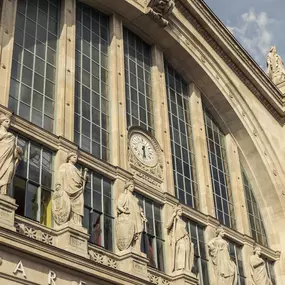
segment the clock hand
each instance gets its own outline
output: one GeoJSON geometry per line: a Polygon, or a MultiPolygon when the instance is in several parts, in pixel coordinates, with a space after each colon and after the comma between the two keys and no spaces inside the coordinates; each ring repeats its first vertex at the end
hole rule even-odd
{"type": "Polygon", "coordinates": [[[145,146],[143,144],[142,148],[143,154],[143,158],[146,158],[145,146]]]}

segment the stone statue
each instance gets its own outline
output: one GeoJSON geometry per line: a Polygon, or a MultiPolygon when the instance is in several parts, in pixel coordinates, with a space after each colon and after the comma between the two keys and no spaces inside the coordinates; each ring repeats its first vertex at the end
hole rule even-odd
{"type": "Polygon", "coordinates": [[[265,261],[260,257],[261,253],[261,249],[260,247],[256,247],[254,250],[254,255],[251,256],[250,259],[251,274],[252,280],[252,285],[272,285],[272,283],[268,276],[266,268],[265,261]]]}
{"type": "Polygon", "coordinates": [[[60,166],[58,174],[58,181],[56,185],[52,200],[52,209],[53,215],[55,222],[59,225],[63,224],[69,221],[77,225],[82,226],[82,220],[84,213],[84,199],[83,194],[86,183],[88,178],[87,175],[87,168],[84,169],[84,174],[75,167],[76,161],[77,163],[78,155],[74,152],[68,152],[66,163],[64,163],[60,166]]]}
{"type": "Polygon", "coordinates": [[[148,3],[149,10],[149,14],[157,21],[164,26],[166,26],[169,24],[168,23],[167,19],[172,12],[175,6],[175,2],[172,0],[150,0],[149,5],[148,3]]]}
{"type": "Polygon", "coordinates": [[[11,182],[15,174],[16,170],[21,158],[23,152],[21,147],[16,146],[16,138],[12,133],[8,132],[11,122],[11,120],[9,116],[2,114],[0,116],[0,193],[6,195],[8,191],[8,186],[11,182]]]}
{"type": "Polygon", "coordinates": [[[277,53],[276,47],[274,46],[272,46],[269,51],[269,52],[267,56],[267,73],[268,75],[272,80],[275,84],[282,83],[280,82],[285,81],[285,72],[284,65],[282,59],[277,53]]]}
{"type": "Polygon", "coordinates": [[[228,246],[228,242],[224,238],[224,230],[219,226],[216,231],[216,238],[212,239],[208,244],[209,254],[212,260],[213,265],[216,278],[216,282],[215,285],[237,285],[237,268],[234,262],[230,258],[228,246]]]}
{"type": "Polygon", "coordinates": [[[138,204],[138,200],[133,193],[135,185],[133,181],[128,181],[125,185],[124,193],[121,194],[118,199],[117,210],[116,226],[117,244],[118,249],[121,251],[125,250],[129,248],[133,248],[135,252],[141,253],[140,245],[141,247],[141,236],[144,229],[145,224],[147,220],[144,215],[143,210],[138,204]]]}
{"type": "Polygon", "coordinates": [[[183,211],[182,213],[182,208],[179,204],[175,209],[169,222],[167,226],[167,230],[170,241],[170,243],[172,250],[172,271],[175,272],[179,270],[185,270],[190,272],[193,266],[194,258],[194,246],[192,242],[191,243],[191,238],[186,229],[186,224],[182,218],[183,211]]]}

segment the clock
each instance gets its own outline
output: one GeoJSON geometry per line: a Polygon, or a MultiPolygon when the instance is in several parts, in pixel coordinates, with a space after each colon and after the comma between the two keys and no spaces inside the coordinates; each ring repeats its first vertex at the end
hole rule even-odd
{"type": "Polygon", "coordinates": [[[130,138],[130,147],[133,152],[133,153],[138,160],[142,163],[150,167],[155,167],[158,162],[158,156],[156,152],[156,149],[152,141],[148,138],[141,132],[133,132],[130,138]]]}

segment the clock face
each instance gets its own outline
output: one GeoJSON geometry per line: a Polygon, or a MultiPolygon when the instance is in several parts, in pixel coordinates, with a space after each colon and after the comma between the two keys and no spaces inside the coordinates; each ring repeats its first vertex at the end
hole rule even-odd
{"type": "Polygon", "coordinates": [[[149,166],[154,166],[158,163],[158,158],[154,147],[151,141],[147,138],[144,135],[135,133],[131,136],[130,141],[130,147],[132,148],[133,152],[137,158],[139,160],[143,163],[149,166]]]}

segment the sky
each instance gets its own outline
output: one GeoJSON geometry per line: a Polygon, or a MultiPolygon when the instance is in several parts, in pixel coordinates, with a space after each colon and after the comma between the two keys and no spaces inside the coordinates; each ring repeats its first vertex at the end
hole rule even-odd
{"type": "Polygon", "coordinates": [[[239,42],[247,51],[262,69],[266,70],[266,58],[269,48],[273,45],[275,45],[277,49],[277,53],[281,56],[285,63],[285,0],[204,0],[211,9],[233,34],[239,42]]]}

